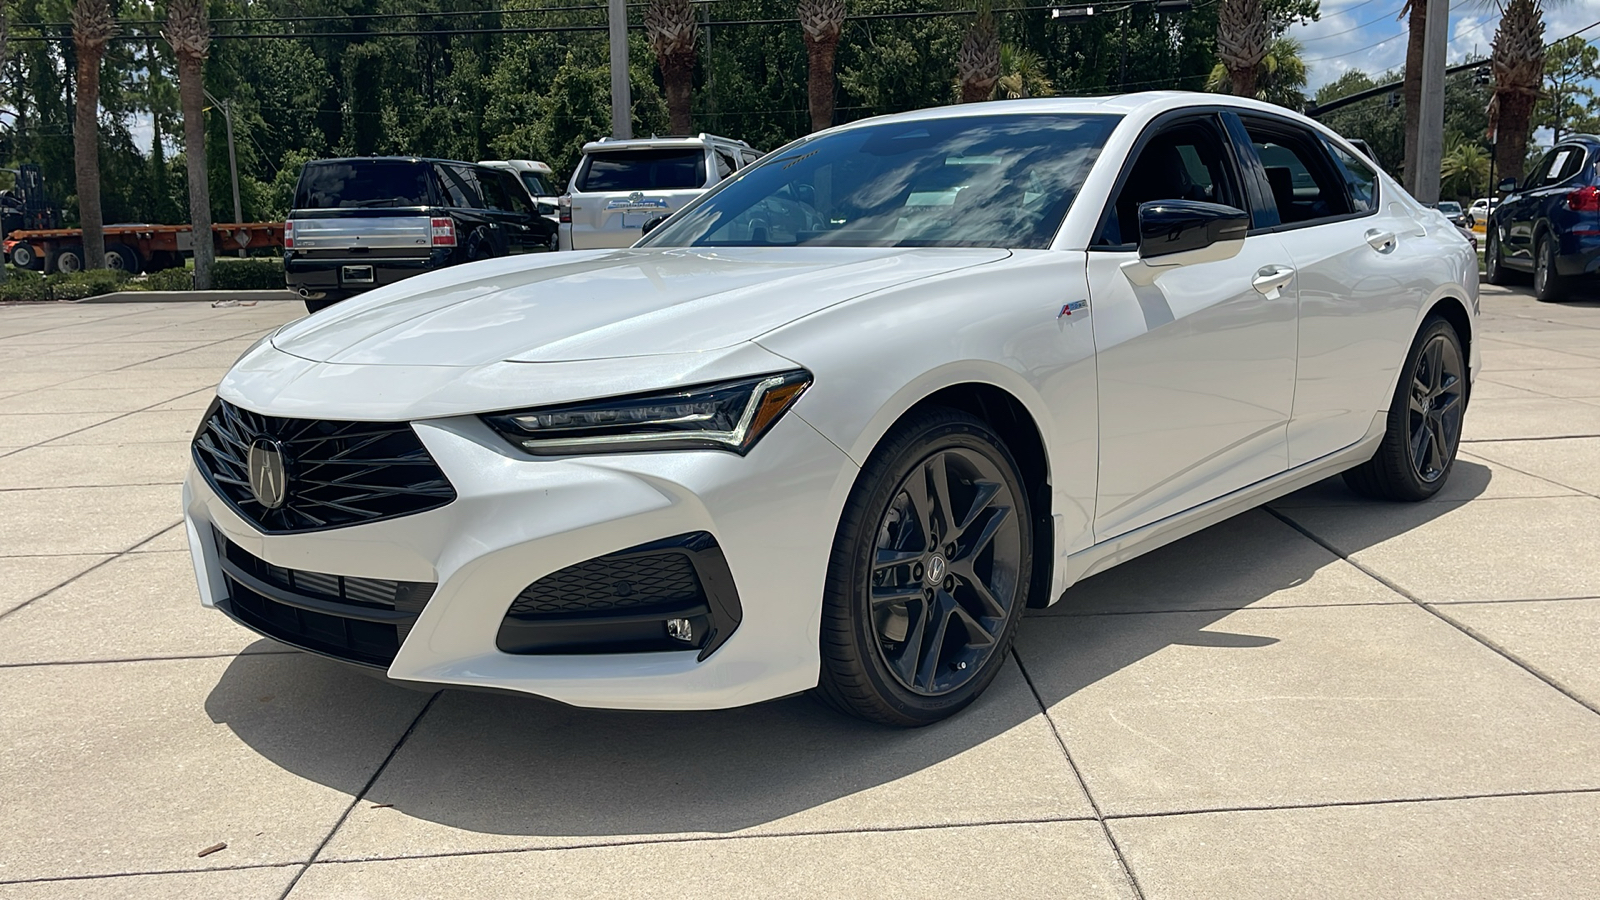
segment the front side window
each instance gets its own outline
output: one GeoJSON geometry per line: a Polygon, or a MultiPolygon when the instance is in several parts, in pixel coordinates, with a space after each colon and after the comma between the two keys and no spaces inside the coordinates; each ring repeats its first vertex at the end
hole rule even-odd
{"type": "Polygon", "coordinates": [[[1048,246],[1118,117],[1092,114],[1074,115],[1013,114],[973,116],[861,126],[798,143],[752,167],[646,239],[642,245],[655,247],[809,245],[848,246],[974,246],[1028,249],[1048,246]]]}
{"type": "Polygon", "coordinates": [[[585,159],[577,179],[577,190],[584,192],[619,192],[694,189],[704,187],[706,181],[705,154],[699,146],[681,149],[638,149],[594,152],[585,159]]]}
{"type": "Polygon", "coordinates": [[[536,197],[550,196],[553,192],[548,188],[536,173],[526,172],[520,174],[522,182],[531,196],[536,197]]]}
{"type": "Polygon", "coordinates": [[[1167,126],[1144,144],[1128,173],[1115,202],[1107,210],[1097,247],[1120,247],[1135,244],[1138,239],[1138,209],[1142,203],[1166,200],[1186,200],[1217,203],[1247,210],[1249,204],[1243,200],[1230,154],[1215,119],[1208,117],[1167,126]]]}

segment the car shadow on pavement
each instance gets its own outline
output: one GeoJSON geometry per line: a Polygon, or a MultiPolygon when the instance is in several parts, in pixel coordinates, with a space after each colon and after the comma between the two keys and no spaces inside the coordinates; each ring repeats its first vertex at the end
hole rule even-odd
{"type": "MultiPolygon", "coordinates": [[[[607,835],[723,834],[753,828],[817,828],[974,821],[1087,814],[1053,733],[1039,718],[1041,701],[1047,708],[1171,645],[1200,645],[1249,652],[1275,639],[1206,629],[1231,613],[1306,581],[1330,561],[1328,555],[1265,511],[1252,511],[1082,583],[1063,598],[1061,609],[1022,622],[1049,639],[1027,641],[1028,673],[1052,669],[1051,677],[1026,680],[1013,657],[985,696],[954,719],[917,731],[883,728],[845,718],[803,695],[723,712],[646,713],[579,709],[531,697],[453,690],[442,691],[363,797],[415,819],[484,835],[523,836],[559,845],[607,835]],[[1134,613],[1183,613],[1139,616],[1138,626],[1108,639],[1104,628],[1074,629],[1078,617],[1134,613]],[[1160,578],[1163,590],[1149,591],[1151,578],[1160,578]]],[[[419,711],[429,698],[310,655],[245,653],[231,663],[205,702],[212,721],[226,724],[249,747],[289,772],[354,796],[362,792],[382,758],[351,759],[350,747],[374,745],[358,723],[295,727],[295,718],[269,709],[279,697],[306,706],[387,704],[419,711]]],[[[1306,490],[1309,501],[1372,506],[1375,541],[1398,535],[1485,491],[1490,470],[1462,460],[1448,500],[1419,504],[1398,515],[1393,505],[1359,500],[1334,479],[1306,490]]]]}

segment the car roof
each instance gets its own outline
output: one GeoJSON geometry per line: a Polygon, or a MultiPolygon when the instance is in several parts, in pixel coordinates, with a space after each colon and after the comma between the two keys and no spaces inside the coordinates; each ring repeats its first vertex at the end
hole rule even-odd
{"type": "Polygon", "coordinates": [[[308,161],[306,165],[337,163],[371,162],[392,163],[435,163],[478,167],[481,163],[450,159],[426,157],[404,156],[360,156],[317,159],[308,161]]]}
{"type": "Polygon", "coordinates": [[[517,171],[530,171],[540,173],[547,173],[553,171],[549,165],[541,161],[521,159],[512,159],[510,160],[481,160],[478,164],[486,167],[509,169],[517,171]]]}

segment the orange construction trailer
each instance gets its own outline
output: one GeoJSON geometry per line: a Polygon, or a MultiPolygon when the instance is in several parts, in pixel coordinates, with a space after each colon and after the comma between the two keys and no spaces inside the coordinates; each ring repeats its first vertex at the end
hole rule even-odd
{"type": "MultiPolygon", "coordinates": [[[[104,234],[107,267],[132,273],[157,271],[182,266],[186,254],[193,250],[192,225],[105,225],[104,234]]],[[[81,228],[14,230],[3,241],[4,256],[15,266],[51,273],[81,271],[84,266],[81,228]]],[[[212,225],[212,243],[218,254],[283,246],[283,222],[265,223],[228,223],[212,225]]]]}

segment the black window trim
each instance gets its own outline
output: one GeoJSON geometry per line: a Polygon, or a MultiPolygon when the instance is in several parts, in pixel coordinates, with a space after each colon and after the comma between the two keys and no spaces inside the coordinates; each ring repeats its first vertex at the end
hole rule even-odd
{"type": "MultiPolygon", "coordinates": [[[[1223,115],[1229,108],[1221,106],[1199,106],[1170,111],[1157,116],[1144,127],[1124,161],[1089,238],[1087,250],[1091,252],[1129,252],[1137,250],[1137,242],[1126,242],[1114,245],[1096,243],[1103,232],[1124,186],[1139,156],[1155,137],[1172,126],[1186,122],[1210,119],[1219,132],[1234,173],[1238,187],[1245,192],[1247,201],[1256,200],[1250,193],[1235,143],[1228,131],[1223,115]]],[[[1247,209],[1253,220],[1255,211],[1247,209]]]]}
{"type": "MultiPolygon", "coordinates": [[[[1246,120],[1258,120],[1266,123],[1268,127],[1295,128],[1311,135],[1322,148],[1323,165],[1334,167],[1333,174],[1345,195],[1347,204],[1354,207],[1354,198],[1350,196],[1348,183],[1337,169],[1338,164],[1326,147],[1329,142],[1328,135],[1321,130],[1290,119],[1269,113],[1249,110],[1236,114],[1242,128],[1246,128],[1246,120]]],[[[1287,224],[1280,224],[1260,230],[1269,233],[1280,233],[1356,220],[1376,215],[1382,206],[1381,178],[1375,177],[1375,190],[1371,209],[1287,224]]],[[[1267,197],[1271,197],[1270,186],[1265,179],[1264,165],[1255,152],[1251,141],[1251,154],[1255,161],[1260,187],[1267,197]]],[[[1375,169],[1374,176],[1379,174],[1375,169]]]]}

